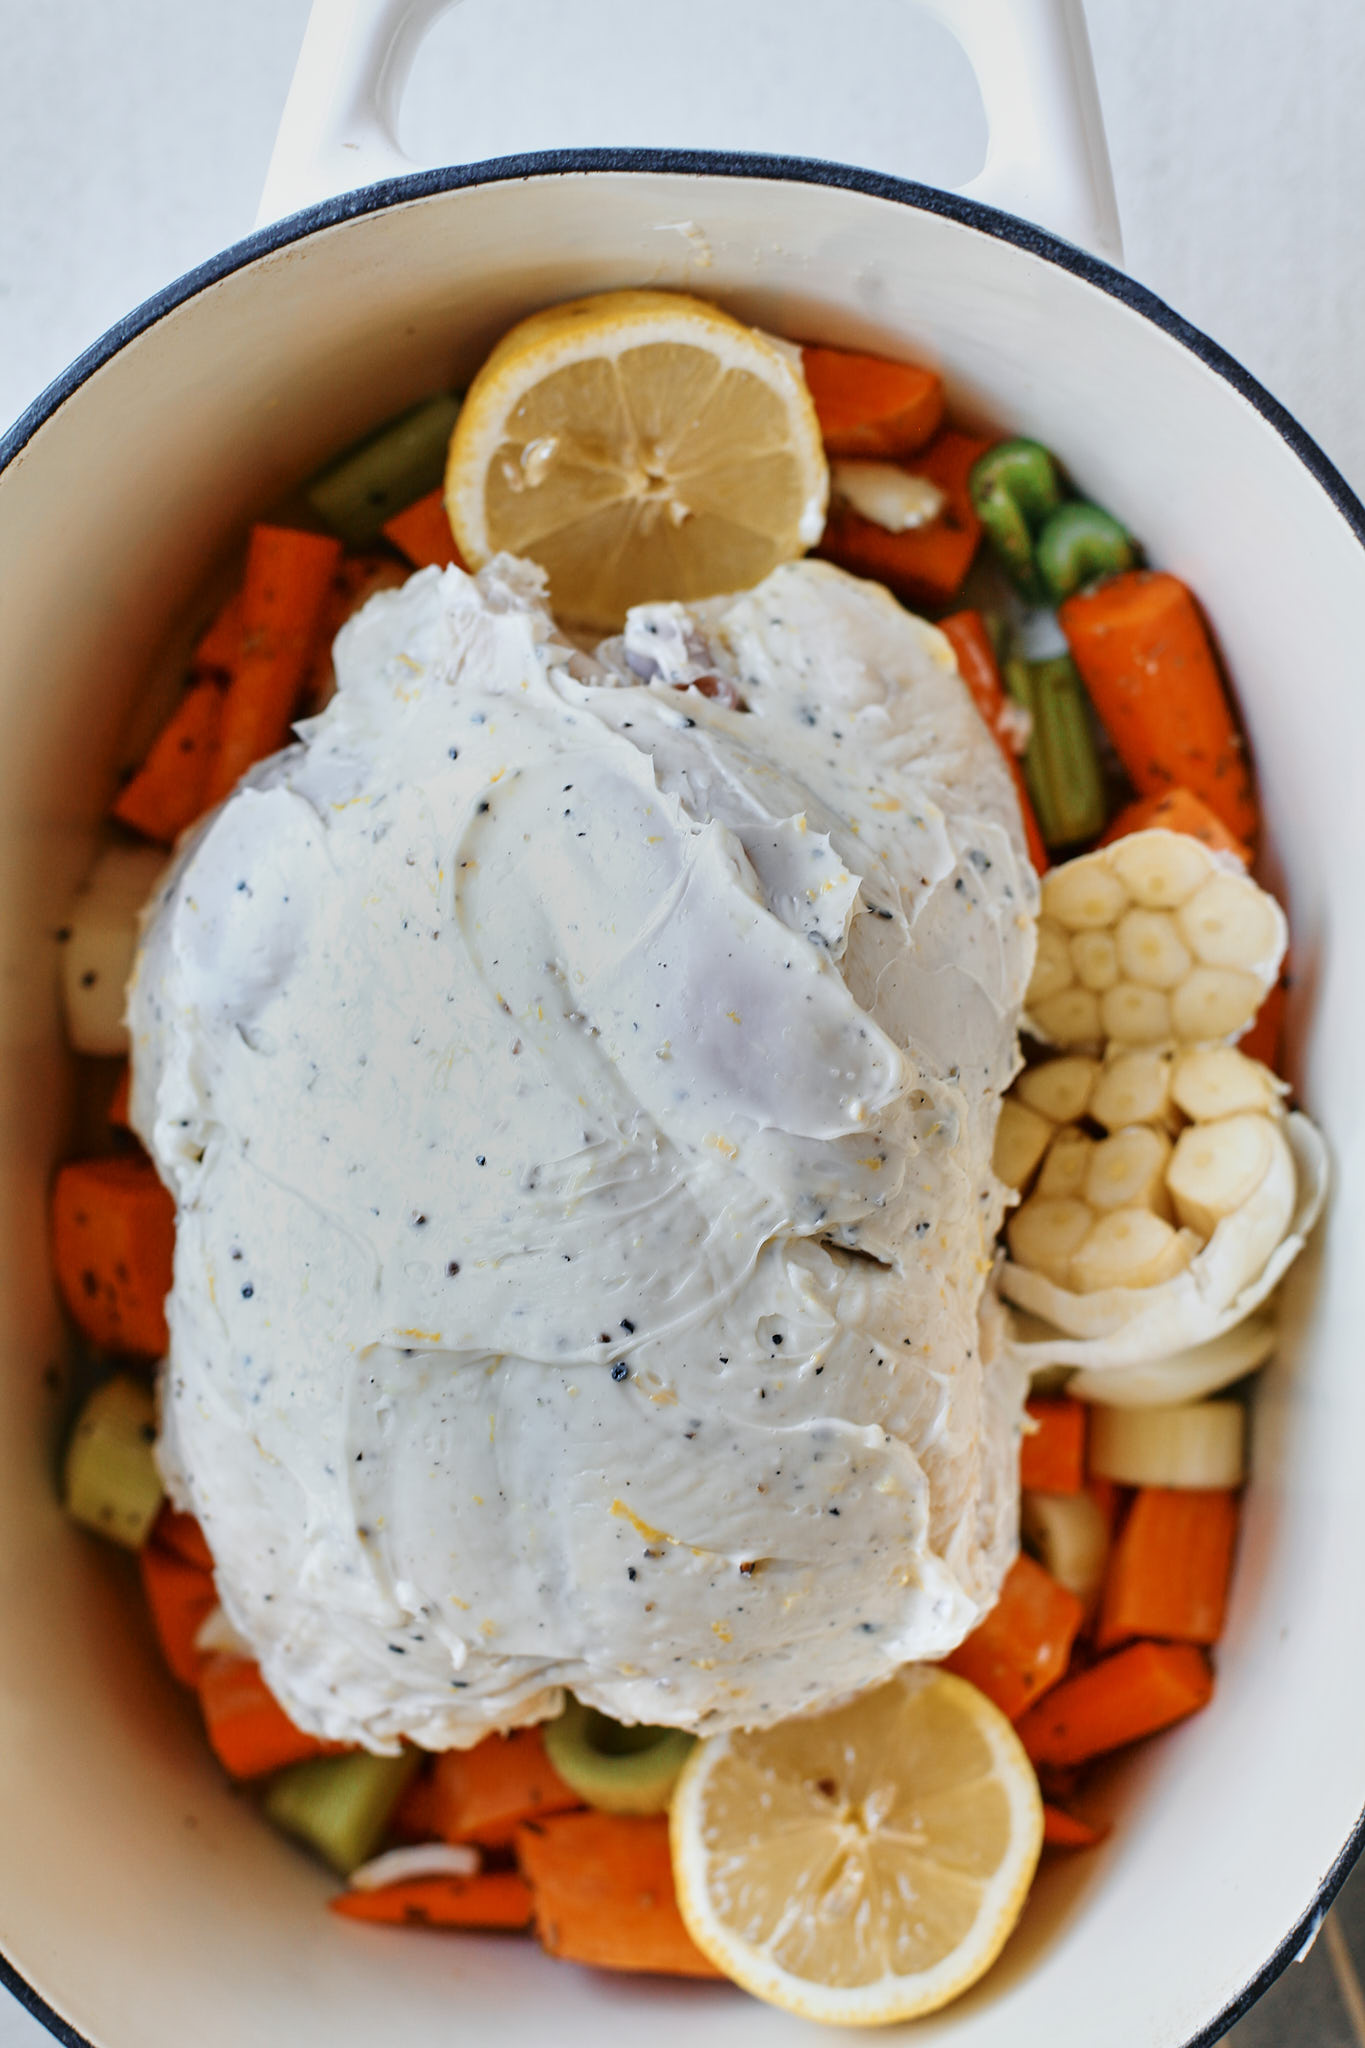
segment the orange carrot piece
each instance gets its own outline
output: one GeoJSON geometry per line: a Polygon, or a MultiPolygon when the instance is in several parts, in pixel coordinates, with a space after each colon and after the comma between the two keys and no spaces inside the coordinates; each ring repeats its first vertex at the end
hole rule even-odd
{"type": "Polygon", "coordinates": [[[1123,1503],[1124,1491],[1114,1482],[1104,1477],[1090,1476],[1086,1482],[1086,1489],[1094,1499],[1105,1517],[1111,1538],[1119,1520],[1123,1503]]]}
{"type": "Polygon", "coordinates": [[[466,566],[455,542],[446,511],[443,488],[439,486],[384,523],[382,530],[387,539],[418,568],[427,567],[466,566]]]}
{"type": "Polygon", "coordinates": [[[215,1568],[214,1560],[200,1524],[195,1516],[175,1510],[168,1501],[162,1508],[153,1529],[151,1541],[205,1572],[212,1573],[215,1568]]]}
{"type": "Polygon", "coordinates": [[[1015,785],[1030,860],[1038,873],[1047,872],[1050,862],[1027,789],[1020,758],[1011,743],[1011,724],[1008,700],[985,621],[977,610],[962,610],[937,622],[954,649],[960,674],[982,718],[996,740],[1015,785]]]}
{"type": "Polygon", "coordinates": [[[958,1648],[942,1660],[944,1668],[971,1682],[1013,1720],[1023,1714],[1038,1696],[1062,1679],[1085,1611],[1079,1598],[1056,1582],[1033,1558],[1021,1552],[1007,1574],[997,1604],[958,1648]]]}
{"type": "Polygon", "coordinates": [[[945,398],[941,377],[925,368],[859,353],[826,347],[807,347],[802,350],[803,367],[827,452],[833,456],[888,458],[913,454],[932,438],[943,422],[945,398]]]}
{"type": "Polygon", "coordinates": [[[1024,1435],[1021,1446],[1020,1483],[1023,1488],[1053,1493],[1075,1494],[1083,1490],[1085,1471],[1086,1411],[1083,1402],[1063,1397],[1029,1399],[1026,1414],[1037,1426],[1033,1433],[1024,1435]]]}
{"type": "Polygon", "coordinates": [[[1172,574],[1132,569],[1065,601],[1057,612],[1084,684],[1138,793],[1148,797],[1182,786],[1201,799],[1240,841],[1255,843],[1258,815],[1250,767],[1206,628],[1191,591],[1172,574]]]}
{"type": "Polygon", "coordinates": [[[152,1358],[162,1357],[169,1343],[163,1303],[172,1283],[175,1206],[148,1159],[122,1156],[72,1161],[58,1170],[52,1197],[53,1266],[57,1283],[74,1322],[93,1343],[112,1350],[152,1358]]]}
{"type": "Polygon", "coordinates": [[[218,1601],[213,1575],[158,1542],[155,1536],[138,1553],[142,1582],[163,1657],[174,1677],[184,1686],[196,1688],[207,1659],[194,1643],[197,1632],[218,1601]]]}
{"type": "Polygon", "coordinates": [[[131,1075],[129,1065],[125,1063],[120,1073],[108,1105],[107,1120],[111,1126],[121,1129],[129,1129],[131,1075]]]}
{"type": "Polygon", "coordinates": [[[588,1810],[524,1823],[516,1831],[517,1859],[534,1895],[536,1930],[545,1949],[553,1955],[602,1968],[711,1978],[721,1975],[692,1942],[676,1905],[666,1816],[639,1818],[588,1810]]]}
{"type": "Polygon", "coordinates": [[[1199,1710],[1211,1696],[1214,1680],[1204,1650],[1191,1644],[1139,1641],[1064,1680],[1025,1714],[1016,1726],[1025,1749],[1036,1765],[1079,1763],[1147,1736],[1199,1710]]]}
{"type": "Polygon", "coordinates": [[[1138,1490],[1109,1561],[1095,1635],[1096,1648],[1103,1651],[1135,1638],[1154,1638],[1209,1645],[1217,1641],[1222,1628],[1237,1529],[1238,1507],[1235,1495],[1227,1491],[1148,1488],[1138,1490]]]}
{"type": "Polygon", "coordinates": [[[817,551],[851,572],[884,583],[909,603],[940,607],[951,603],[970,567],[980,539],[980,524],[971,501],[968,480],[971,467],[991,443],[945,428],[924,452],[900,465],[909,473],[927,478],[942,487],[948,500],[940,517],[925,526],[895,534],[843,506],[832,513],[817,551]]]}
{"type": "Polygon", "coordinates": [[[1183,833],[1198,839],[1212,850],[1231,853],[1245,865],[1251,862],[1251,849],[1230,830],[1202,799],[1186,788],[1173,788],[1162,793],[1137,799],[1118,813],[1097,843],[1102,846],[1135,832],[1151,829],[1164,829],[1183,833]]]}
{"type": "Polygon", "coordinates": [[[579,1807],[584,1802],[558,1776],[545,1753],[540,1728],[526,1728],[507,1735],[491,1735],[470,1750],[441,1752],[432,1772],[437,1834],[449,1842],[472,1842],[487,1846],[506,1846],[512,1842],[518,1822],[579,1807]]]}
{"type": "Polygon", "coordinates": [[[223,684],[229,681],[241,652],[243,607],[243,591],[239,588],[227,599],[194,648],[190,663],[191,673],[197,677],[206,676],[223,684]]]}
{"type": "Polygon", "coordinates": [[[219,740],[223,708],[223,692],[212,679],[193,682],[154,741],[141,766],[117,795],[111,811],[116,819],[150,839],[169,846],[201,814],[219,740]]]}
{"type": "Polygon", "coordinates": [[[522,1876],[514,1871],[493,1871],[466,1877],[443,1874],[409,1879],[368,1890],[349,1890],[328,1900],[330,1910],[343,1917],[366,1922],[438,1928],[523,1929],[531,1923],[533,1908],[532,1891],[522,1876]]]}
{"type": "Polygon", "coordinates": [[[345,555],[338,564],[324,604],[305,681],[300,692],[299,710],[310,715],[322,709],[334,693],[333,643],[343,624],[379,590],[398,587],[406,581],[408,572],[385,554],[345,555]]]}
{"type": "Polygon", "coordinates": [[[1239,1042],[1239,1050],[1249,1057],[1260,1061],[1276,1073],[1282,1072],[1283,1045],[1288,984],[1287,974],[1282,972],[1280,980],[1270,989],[1251,1027],[1239,1042]]]}
{"type": "Polygon", "coordinates": [[[396,1841],[407,1844],[435,1841],[441,1838],[440,1811],[433,1769],[427,1764],[408,1782],[390,1818],[389,1832],[396,1841]]]}
{"type": "Polygon", "coordinates": [[[1097,1826],[1062,1808],[1049,1802],[1044,1802],[1044,1842],[1047,1846],[1070,1848],[1084,1848],[1094,1846],[1109,1832],[1106,1826],[1097,1826]]]}
{"type": "Polygon", "coordinates": [[[223,702],[219,749],[205,790],[206,805],[216,802],[229,793],[245,770],[285,745],[299,692],[308,668],[322,614],[341,551],[340,541],[313,533],[260,525],[252,528],[243,594],[241,650],[223,702]]]}
{"type": "Polygon", "coordinates": [[[206,1659],[198,1677],[198,1691],[208,1739],[218,1759],[232,1776],[245,1779],[262,1776],[296,1762],[343,1751],[347,1745],[326,1742],[296,1727],[265,1684],[257,1664],[250,1659],[216,1652],[206,1659]]]}

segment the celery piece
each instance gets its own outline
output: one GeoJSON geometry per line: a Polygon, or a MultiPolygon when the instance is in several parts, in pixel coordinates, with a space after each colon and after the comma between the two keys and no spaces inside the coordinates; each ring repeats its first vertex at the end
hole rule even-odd
{"type": "Polygon", "coordinates": [[[1029,601],[1038,602],[1042,594],[1034,558],[1034,538],[1062,504],[1061,485],[1055,461],[1048,449],[1033,440],[1016,438],[993,445],[974,465],[968,482],[972,501],[991,545],[1019,592],[1029,601]]]}
{"type": "Polygon", "coordinates": [[[153,1397],[143,1385],[127,1375],[118,1375],[97,1388],[83,1404],[69,1441],[64,1464],[64,1504],[70,1517],[101,1535],[136,1551],[144,1544],[163,1502],[163,1487],[152,1455],[156,1432],[153,1397]]]}
{"type": "Polygon", "coordinates": [[[590,1805],[609,1812],[649,1815],[667,1811],[674,1783],[696,1741],[692,1734],[665,1727],[620,1724],[570,1696],[561,1717],[544,1725],[544,1745],[549,1760],[564,1782],[590,1805]]]}
{"type": "Polygon", "coordinates": [[[1090,583],[1131,568],[1136,558],[1134,543],[1124,528],[1104,509],[1089,502],[1073,501],[1056,509],[1037,536],[1034,549],[1034,565],[1045,596],[1055,605],[1090,583]]]}
{"type": "Polygon", "coordinates": [[[339,1875],[346,1876],[375,1853],[385,1833],[395,1805],[421,1762],[416,1750],[406,1750],[397,1756],[381,1756],[362,1751],[313,1759],[284,1769],[272,1779],[264,1798],[263,1811],[276,1826],[313,1848],[339,1875]]]}
{"type": "Polygon", "coordinates": [[[459,398],[442,393],[415,406],[334,461],[306,489],[307,502],[333,532],[353,548],[364,548],[378,540],[384,522],[442,483],[449,440],[460,409],[459,398]]]}
{"type": "Polygon", "coordinates": [[[1044,841],[1049,849],[1069,846],[1098,835],[1107,820],[1104,788],[1094,743],[1088,701],[1075,666],[1068,655],[1035,662],[1012,659],[1005,664],[1004,677],[1010,696],[1031,713],[1032,735],[1022,761],[1026,782],[1044,841]]]}

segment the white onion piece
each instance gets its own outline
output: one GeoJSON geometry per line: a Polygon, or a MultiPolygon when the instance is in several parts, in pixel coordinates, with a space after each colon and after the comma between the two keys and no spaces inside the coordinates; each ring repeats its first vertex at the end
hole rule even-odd
{"type": "Polygon", "coordinates": [[[1254,1314],[1210,1342],[1185,1349],[1167,1357],[1125,1367],[1078,1371],[1066,1381],[1066,1393],[1080,1399],[1116,1407],[1172,1406],[1202,1399],[1232,1384],[1264,1364],[1275,1348],[1277,1330],[1270,1313],[1254,1314]]]}
{"type": "Polygon", "coordinates": [[[1214,1400],[1170,1407],[1093,1407],[1090,1419],[1088,1456],[1091,1473],[1124,1485],[1187,1489],[1225,1489],[1240,1486],[1244,1473],[1245,1409],[1235,1400],[1214,1400]]]}
{"type": "Polygon", "coordinates": [[[125,991],[137,946],[140,912],[169,863],[159,847],[109,847],[98,860],[68,910],[62,952],[62,991],[68,1040],[75,1052],[108,1056],[127,1053],[128,1035],[124,1019],[125,991]]]}
{"type": "Polygon", "coordinates": [[[432,1842],[397,1848],[374,1857],[350,1873],[349,1884],[353,1890],[370,1891],[397,1882],[436,1876],[472,1877],[478,1874],[482,1861],[479,1849],[473,1845],[432,1842]]]}
{"type": "Polygon", "coordinates": [[[1026,1489],[1021,1498],[1021,1534],[1054,1579],[1081,1600],[1088,1614],[1093,1610],[1102,1588],[1109,1546],[1109,1524],[1102,1509],[1089,1491],[1067,1495],[1026,1489]]]}

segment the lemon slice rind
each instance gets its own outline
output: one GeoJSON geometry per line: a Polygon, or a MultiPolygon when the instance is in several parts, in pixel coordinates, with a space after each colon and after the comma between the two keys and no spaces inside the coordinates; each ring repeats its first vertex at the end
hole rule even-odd
{"type": "MultiPolygon", "coordinates": [[[[911,1665],[880,1689],[847,1707],[757,1734],[720,1736],[698,1743],[675,1788],[670,1824],[675,1881],[681,1915],[695,1943],[724,1974],[753,1995],[782,2009],[825,2023],[874,2026],[918,2017],[938,2009],[970,1987],[993,1963],[1019,1918],[1042,1849],[1043,1806],[1032,1766],[1010,1722],[968,1682],[932,1667],[911,1665]],[[782,1837],[781,1866],[793,1905],[768,1942],[750,1939],[735,1925],[736,1915],[753,1910],[753,1879],[772,1866],[772,1842],[764,1843],[762,1822],[742,1841],[728,1841],[715,1833],[714,1818],[734,1789],[738,1754],[761,1759],[766,1739],[780,1736],[787,1751],[803,1730],[855,1718],[871,1700],[883,1711],[892,1688],[899,1688],[911,1715],[920,1704],[975,1735],[984,1773],[973,1772],[958,1786],[938,1784],[922,1802],[932,1818],[903,1853],[932,1889],[980,1889],[968,1930],[925,1968],[883,1974],[858,1983],[833,1983],[787,1969],[770,1951],[775,1942],[790,1938],[791,1912],[798,1909],[804,1885],[803,1849],[813,1871],[818,1857],[815,1831],[788,1828],[782,1837]],[[985,1781],[999,1788],[1006,1814],[1004,1849],[987,1874],[972,1870],[970,1809],[981,1806],[985,1781]],[[727,1886],[738,1891],[729,1913],[721,1896],[727,1886]],[[954,1807],[967,1832],[955,1831],[954,1807]]],[[[849,1822],[832,1822],[823,1868],[838,1884],[838,1842],[849,1840],[849,1822]]],[[[867,1892],[850,1894],[842,1916],[850,1929],[862,1914],[862,1936],[875,1901],[867,1892]]],[[[912,1894],[897,1895],[896,1912],[932,1920],[912,1894]]],[[[903,1832],[893,1838],[893,1859],[912,1838],[903,1832]]],[[[883,1754],[884,1775],[894,1779],[896,1758],[883,1754]]],[[[897,1938],[889,1919],[884,1927],[888,1945],[897,1938]]]]}

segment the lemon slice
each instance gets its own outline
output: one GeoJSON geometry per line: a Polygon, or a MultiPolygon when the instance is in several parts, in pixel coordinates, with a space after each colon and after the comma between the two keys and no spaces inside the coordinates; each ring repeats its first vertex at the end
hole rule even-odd
{"type": "Polygon", "coordinates": [[[532,558],[548,572],[555,612],[571,623],[600,630],[618,628],[631,604],[658,599],[689,600],[751,586],[820,539],[827,504],[828,475],[816,416],[796,354],[701,300],[674,293],[630,289],[554,306],[520,323],[498,344],[470,388],[451,441],[445,485],[446,509],[463,557],[478,568],[502,550],[532,558]]]}
{"type": "Polygon", "coordinates": [[[682,1771],[671,1807],[671,1837],[678,1902],[692,1939],[718,1968],[754,1995],[810,2019],[853,2025],[901,2021],[936,2009],[971,1985],[995,1958],[1018,1918],[1040,1854],[1043,1826],[1041,1799],[1032,1767],[1009,1721],[970,1684],[932,1667],[910,1666],[878,1690],[823,1715],[700,1742],[682,1771]]]}

